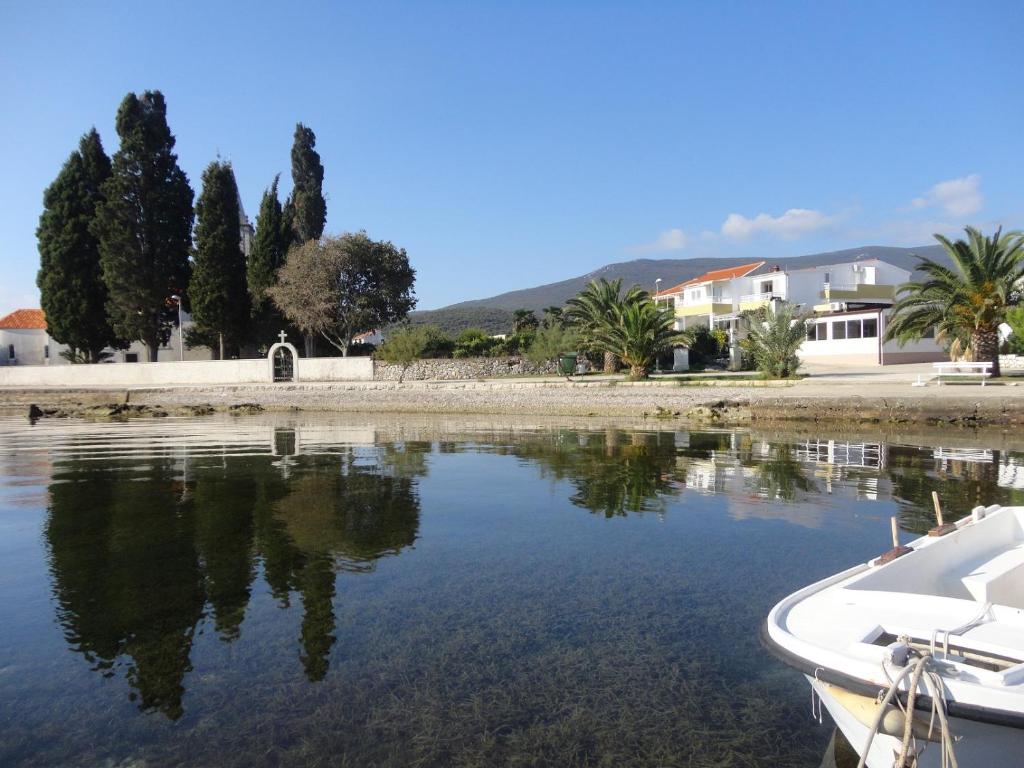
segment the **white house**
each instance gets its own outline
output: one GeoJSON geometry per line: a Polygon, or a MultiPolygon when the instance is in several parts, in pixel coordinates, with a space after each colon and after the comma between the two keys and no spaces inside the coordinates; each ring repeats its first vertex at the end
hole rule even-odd
{"type": "MultiPolygon", "coordinates": [[[[0,320],[0,365],[66,365],[70,363],[61,353],[67,351],[68,347],[56,341],[48,334],[45,313],[40,309],[17,309],[0,320]]],[[[207,347],[186,348],[181,352],[181,334],[179,328],[174,327],[169,341],[158,350],[158,361],[163,362],[180,360],[212,360],[212,351],[207,347]]],[[[125,350],[106,350],[109,354],[108,362],[131,363],[148,361],[147,349],[139,342],[134,342],[125,350]]],[[[187,313],[182,312],[182,324],[186,332],[192,323],[187,313]]]]}
{"type": "MultiPolygon", "coordinates": [[[[888,309],[895,302],[899,286],[910,279],[911,272],[873,258],[842,263],[795,269],[784,269],[761,261],[709,272],[655,294],[655,301],[673,306],[678,330],[702,326],[726,330],[730,336],[733,358],[738,355],[737,344],[746,332],[741,315],[745,311],[773,305],[777,302],[788,302],[816,315],[814,321],[808,325],[808,339],[798,353],[803,361],[843,365],[881,365],[898,363],[946,360],[946,351],[932,336],[901,346],[895,342],[883,342],[888,309]]],[[[677,356],[678,368],[683,357],[677,356]]]]}
{"type": "Polygon", "coordinates": [[[41,365],[48,364],[53,356],[57,356],[63,347],[58,348],[47,333],[44,313],[38,309],[18,309],[0,319],[0,365],[41,365]]]}

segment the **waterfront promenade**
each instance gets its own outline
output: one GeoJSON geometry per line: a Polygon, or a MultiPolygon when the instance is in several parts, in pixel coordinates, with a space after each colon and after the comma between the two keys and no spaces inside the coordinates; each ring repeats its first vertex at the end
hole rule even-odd
{"type": "Polygon", "coordinates": [[[995,381],[983,387],[975,383],[911,386],[917,374],[913,366],[900,366],[906,370],[818,371],[804,380],[780,382],[691,376],[687,378],[657,377],[645,382],[629,382],[622,378],[588,377],[571,381],[553,377],[515,378],[454,381],[379,381],[118,388],[0,389],[0,407],[18,410],[32,403],[45,407],[73,407],[117,402],[170,408],[203,405],[225,408],[240,403],[253,403],[268,409],[301,409],[357,413],[488,414],[650,418],[732,424],[787,422],[884,423],[921,425],[990,426],[1024,424],[1024,378],[995,381]]]}

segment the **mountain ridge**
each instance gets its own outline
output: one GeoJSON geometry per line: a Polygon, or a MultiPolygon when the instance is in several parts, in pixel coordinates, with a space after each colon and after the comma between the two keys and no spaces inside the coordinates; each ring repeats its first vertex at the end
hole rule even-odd
{"type": "Polygon", "coordinates": [[[697,257],[686,259],[638,259],[607,264],[582,275],[533,287],[504,292],[493,296],[459,302],[436,309],[416,311],[409,315],[413,324],[435,324],[452,334],[469,327],[481,327],[493,333],[500,333],[509,331],[513,310],[523,308],[539,313],[547,306],[561,306],[593,280],[603,277],[610,280],[621,278],[625,286],[637,284],[653,292],[655,279],[661,278],[660,288],[665,289],[709,271],[764,260],[767,265],[793,269],[840,263],[861,259],[876,258],[914,272],[919,256],[946,261],[945,252],[940,245],[928,245],[912,248],[870,245],[846,249],[771,259],[745,258],[697,257]]]}

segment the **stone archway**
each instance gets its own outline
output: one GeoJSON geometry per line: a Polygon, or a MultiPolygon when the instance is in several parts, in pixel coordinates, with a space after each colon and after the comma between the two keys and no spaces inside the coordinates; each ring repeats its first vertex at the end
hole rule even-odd
{"type": "Polygon", "coordinates": [[[296,348],[292,344],[285,342],[278,342],[271,346],[267,354],[270,382],[299,382],[298,362],[299,358],[296,348]]]}

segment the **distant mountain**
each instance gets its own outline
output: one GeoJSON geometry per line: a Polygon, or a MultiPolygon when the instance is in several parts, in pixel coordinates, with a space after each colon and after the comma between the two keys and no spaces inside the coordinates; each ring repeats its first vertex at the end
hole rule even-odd
{"type": "MultiPolygon", "coordinates": [[[[708,271],[751,262],[759,259],[692,258],[688,259],[641,259],[607,265],[587,274],[561,281],[499,294],[491,297],[461,302],[440,309],[414,312],[409,319],[416,324],[435,324],[452,334],[469,327],[480,327],[493,333],[504,333],[510,330],[513,310],[524,308],[534,310],[538,315],[547,306],[561,306],[593,280],[603,277],[610,280],[621,277],[625,286],[636,284],[653,291],[655,279],[661,278],[660,288],[665,289],[708,271]]],[[[793,269],[853,261],[858,259],[877,258],[899,267],[914,271],[918,255],[938,260],[946,260],[942,246],[928,245],[916,248],[873,246],[767,260],[767,265],[793,269]]]]}

